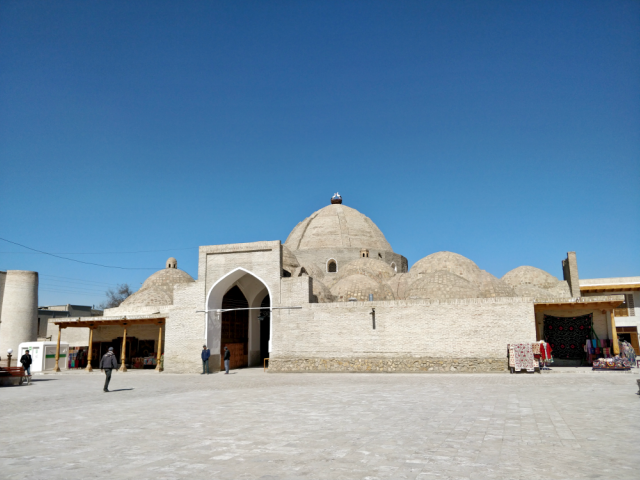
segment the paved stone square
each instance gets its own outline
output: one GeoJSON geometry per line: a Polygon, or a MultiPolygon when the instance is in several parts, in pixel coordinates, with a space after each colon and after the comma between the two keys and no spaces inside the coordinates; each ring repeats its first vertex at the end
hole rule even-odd
{"type": "Polygon", "coordinates": [[[5,479],[235,479],[298,478],[321,479],[586,479],[640,479],[640,398],[636,393],[638,375],[618,372],[558,373],[538,375],[476,374],[268,374],[259,369],[245,369],[226,375],[175,375],[146,372],[114,373],[110,393],[102,393],[103,375],[99,372],[36,376],[32,386],[0,388],[0,478],[5,479]]]}

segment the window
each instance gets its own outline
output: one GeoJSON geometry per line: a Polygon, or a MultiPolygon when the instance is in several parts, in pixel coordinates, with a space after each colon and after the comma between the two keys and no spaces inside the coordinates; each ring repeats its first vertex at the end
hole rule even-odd
{"type": "Polygon", "coordinates": [[[378,253],[379,260],[380,259],[382,259],[382,257],[381,253],[378,253]]]}
{"type": "Polygon", "coordinates": [[[393,270],[397,273],[397,268],[395,263],[391,263],[391,265],[390,265],[393,270]]]}
{"type": "Polygon", "coordinates": [[[291,277],[291,272],[288,271],[283,269],[282,274],[283,277],[291,277]]]}
{"type": "Polygon", "coordinates": [[[337,265],[335,260],[329,260],[327,264],[327,272],[332,273],[338,272],[337,271],[337,265]]]}

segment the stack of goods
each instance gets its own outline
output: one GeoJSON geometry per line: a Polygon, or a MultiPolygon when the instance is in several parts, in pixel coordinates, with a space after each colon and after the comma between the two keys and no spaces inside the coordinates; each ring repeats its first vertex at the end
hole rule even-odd
{"type": "Polygon", "coordinates": [[[154,366],[157,365],[157,360],[155,356],[155,354],[152,355],[154,356],[145,357],[144,360],[144,365],[150,365],[154,366]]]}
{"type": "Polygon", "coordinates": [[[607,357],[605,358],[611,357],[612,349],[612,341],[608,339],[601,340],[597,338],[595,339],[587,339],[584,350],[587,354],[587,361],[592,364],[596,359],[602,356],[607,357]]]}
{"type": "Polygon", "coordinates": [[[629,370],[631,366],[630,360],[626,358],[622,358],[617,354],[614,358],[601,358],[593,361],[593,370],[629,370]]]}
{"type": "Polygon", "coordinates": [[[508,345],[509,359],[509,366],[513,372],[519,372],[524,369],[528,372],[534,372],[536,367],[539,367],[538,362],[534,357],[534,351],[540,354],[540,345],[537,343],[534,344],[530,343],[522,343],[518,344],[512,344],[508,345]]]}
{"type": "Polygon", "coordinates": [[[543,341],[539,344],[540,354],[541,369],[549,369],[549,365],[553,362],[552,351],[551,345],[543,341]]]}
{"type": "Polygon", "coordinates": [[[132,365],[132,367],[130,368],[137,369],[142,369],[143,367],[143,363],[144,359],[141,357],[135,357],[131,359],[132,365]]]}
{"type": "Polygon", "coordinates": [[[634,366],[636,362],[636,354],[634,349],[632,345],[626,341],[623,340],[619,342],[620,356],[626,359],[628,359],[631,365],[634,366]]]}

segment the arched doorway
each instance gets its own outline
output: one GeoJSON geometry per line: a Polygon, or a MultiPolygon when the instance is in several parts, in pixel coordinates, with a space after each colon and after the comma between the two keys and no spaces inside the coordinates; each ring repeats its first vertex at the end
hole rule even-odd
{"type": "MultiPolygon", "coordinates": [[[[247,300],[237,284],[229,290],[224,296],[222,302],[222,309],[232,311],[223,311],[221,315],[221,346],[220,355],[224,356],[224,348],[227,347],[231,353],[230,368],[234,369],[248,366],[249,346],[249,305],[247,300]]],[[[222,364],[220,368],[225,368],[222,364]]]]}
{"type": "Polygon", "coordinates": [[[232,345],[231,368],[249,367],[262,365],[263,359],[269,357],[271,326],[271,291],[264,281],[251,272],[242,268],[237,268],[215,282],[207,295],[205,319],[205,330],[206,344],[212,355],[210,366],[216,369],[219,364],[222,368],[224,345],[232,345]],[[231,310],[226,313],[221,310],[231,310]]]}

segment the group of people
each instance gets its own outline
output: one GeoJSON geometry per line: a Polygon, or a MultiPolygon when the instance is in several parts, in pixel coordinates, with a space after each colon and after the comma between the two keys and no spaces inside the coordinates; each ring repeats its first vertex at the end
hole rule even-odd
{"type": "MultiPolygon", "coordinates": [[[[201,357],[203,366],[202,374],[209,374],[209,359],[211,355],[209,349],[203,344],[203,349],[201,353],[201,357]]],[[[225,370],[225,374],[229,374],[231,353],[226,345],[224,348],[224,355],[223,357],[225,370]]]]}
{"type": "MultiPolygon", "coordinates": [[[[101,358],[99,367],[106,375],[103,392],[109,392],[108,388],[113,370],[118,368],[118,363],[113,347],[109,347],[108,352],[101,358]]],[[[31,376],[30,368],[32,364],[32,358],[28,349],[22,356],[20,361],[27,375],[31,376]]],[[[203,370],[202,374],[209,374],[209,365],[210,351],[204,344],[201,356],[203,366],[203,370]]],[[[224,360],[225,374],[229,374],[231,354],[227,346],[225,346],[223,360],[224,360]]]]}

